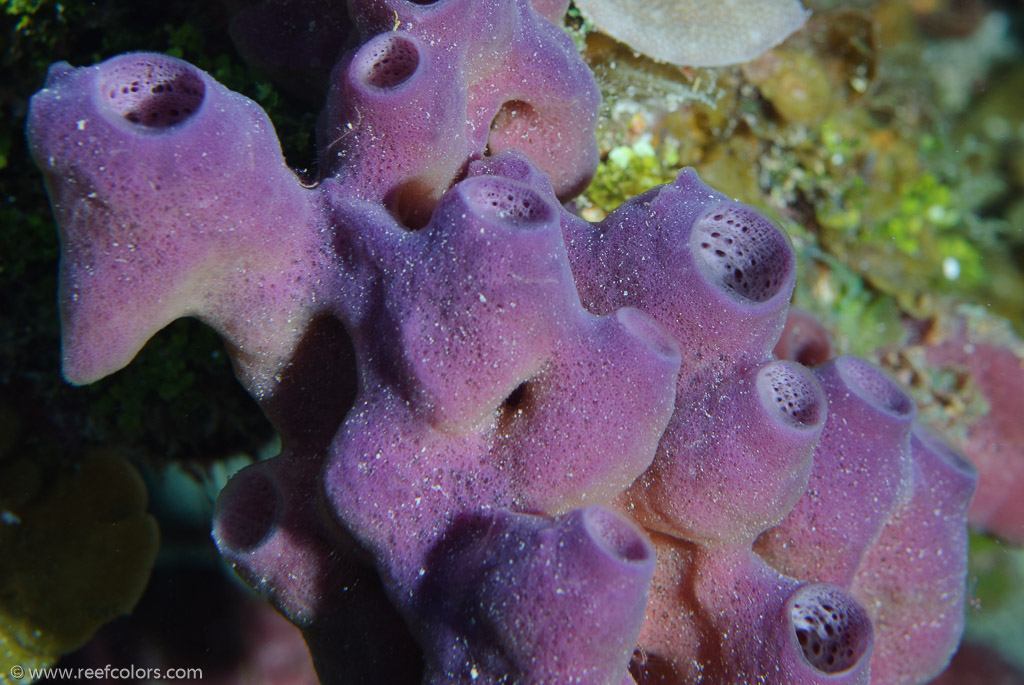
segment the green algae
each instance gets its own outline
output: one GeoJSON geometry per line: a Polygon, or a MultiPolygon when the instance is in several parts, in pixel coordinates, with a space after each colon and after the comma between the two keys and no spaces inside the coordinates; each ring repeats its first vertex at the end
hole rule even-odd
{"type": "Polygon", "coordinates": [[[609,150],[605,161],[600,165],[585,195],[579,202],[584,209],[584,216],[593,221],[602,219],[606,214],[627,199],[659,185],[671,182],[679,171],[679,156],[671,149],[656,151],[647,139],[641,139],[630,146],[622,145],[609,150]]]}
{"type": "Polygon", "coordinates": [[[0,462],[0,512],[4,513],[0,534],[0,676],[4,680],[14,665],[35,669],[53,664],[60,655],[82,646],[102,624],[130,611],[141,597],[157,554],[159,532],[154,518],[146,513],[146,489],[139,475],[124,457],[108,450],[93,452],[73,466],[55,458],[30,462],[8,456],[0,462]]]}
{"type": "Polygon", "coordinates": [[[1024,550],[1010,548],[990,538],[972,533],[969,543],[970,548],[968,578],[970,597],[967,613],[966,638],[996,650],[1019,668],[1024,668],[1024,653],[1020,649],[1024,642],[1024,624],[1020,620],[1024,607],[1024,595],[1019,591],[1024,583],[1024,550]]]}

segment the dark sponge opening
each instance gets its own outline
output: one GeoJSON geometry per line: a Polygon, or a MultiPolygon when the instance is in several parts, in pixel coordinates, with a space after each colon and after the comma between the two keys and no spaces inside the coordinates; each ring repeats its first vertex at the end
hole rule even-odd
{"type": "Polygon", "coordinates": [[[871,643],[872,629],[870,620],[863,608],[838,588],[825,585],[810,585],[799,588],[790,601],[790,614],[791,624],[806,661],[813,667],[823,673],[833,674],[843,672],[855,666],[866,653],[871,643]]]}
{"type": "Polygon", "coordinates": [[[774,224],[751,209],[738,205],[714,208],[696,221],[691,236],[691,245],[706,277],[720,286],[750,301],[765,302],[780,292],[793,267],[792,252],[783,234],[774,224]]]}
{"type": "Polygon", "coordinates": [[[214,533],[223,546],[235,551],[249,551],[259,546],[274,530],[278,521],[281,498],[276,486],[266,475],[251,467],[240,472],[231,478],[219,497],[217,514],[215,518],[214,533]]]}
{"type": "Polygon", "coordinates": [[[355,60],[354,67],[363,83],[378,89],[388,89],[397,87],[409,80],[418,69],[420,58],[418,47],[412,40],[396,33],[378,35],[365,44],[360,50],[355,60]]]}
{"type": "Polygon", "coordinates": [[[553,212],[548,203],[537,193],[528,187],[496,177],[476,177],[462,183],[468,200],[480,215],[501,221],[522,228],[527,228],[532,225],[545,224],[553,218],[553,212]]]}
{"type": "Polygon", "coordinates": [[[598,507],[589,507],[582,512],[584,526],[596,542],[613,557],[624,562],[645,562],[651,559],[653,553],[651,547],[643,537],[641,532],[629,522],[608,510],[598,507]]]}
{"type": "Polygon", "coordinates": [[[127,121],[149,128],[166,128],[182,122],[192,116],[202,104],[205,94],[205,85],[199,72],[190,65],[181,61],[156,55],[136,56],[130,55],[107,63],[99,79],[101,101],[108,108],[127,121]]]}
{"type": "Polygon", "coordinates": [[[784,421],[793,427],[806,428],[818,425],[823,419],[825,403],[820,387],[809,373],[801,367],[791,362],[778,361],[769,363],[758,373],[757,384],[766,407],[774,406],[782,416],[784,421]]]}
{"type": "Polygon", "coordinates": [[[515,142],[516,146],[522,148],[529,148],[543,141],[543,137],[538,140],[538,136],[543,129],[540,115],[534,107],[524,100],[513,100],[503,103],[490,124],[490,134],[492,138],[499,135],[503,136],[515,142]]]}

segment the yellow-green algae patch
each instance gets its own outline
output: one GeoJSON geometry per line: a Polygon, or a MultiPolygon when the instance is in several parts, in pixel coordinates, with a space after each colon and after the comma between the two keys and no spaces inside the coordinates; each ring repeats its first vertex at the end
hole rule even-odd
{"type": "Polygon", "coordinates": [[[160,537],[155,519],[146,512],[147,493],[140,475],[125,458],[109,450],[95,451],[76,464],[54,459],[24,459],[12,454],[0,455],[0,663],[0,682],[7,682],[12,667],[35,668],[52,665],[60,655],[81,647],[103,623],[130,612],[141,597],[156,557],[160,537]]]}

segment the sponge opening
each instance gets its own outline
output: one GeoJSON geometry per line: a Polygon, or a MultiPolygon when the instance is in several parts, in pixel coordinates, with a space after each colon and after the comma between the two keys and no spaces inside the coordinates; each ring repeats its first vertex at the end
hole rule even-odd
{"type": "Polygon", "coordinates": [[[650,560],[654,551],[637,528],[626,520],[608,510],[598,507],[590,507],[582,511],[583,521],[586,530],[593,540],[612,557],[623,562],[640,563],[650,560]]]}
{"type": "Polygon", "coordinates": [[[463,189],[466,198],[480,216],[519,228],[527,228],[545,226],[555,218],[554,211],[546,200],[533,190],[523,185],[497,177],[475,177],[463,182],[459,187],[463,189]]]}
{"type": "Polygon", "coordinates": [[[878,368],[871,363],[857,357],[843,356],[836,360],[837,369],[845,383],[863,399],[881,410],[898,417],[912,417],[916,411],[915,403],[897,384],[892,381],[878,368]]]}
{"type": "Polygon", "coordinates": [[[741,205],[713,208],[695,222],[690,240],[691,248],[705,277],[721,288],[745,300],[756,303],[763,303],[773,298],[782,291],[794,268],[792,251],[784,235],[775,225],[754,211],[741,205]]]}
{"type": "Polygon", "coordinates": [[[380,34],[365,44],[359,51],[356,57],[354,66],[360,80],[366,85],[381,90],[387,90],[396,88],[407,82],[416,72],[420,63],[420,56],[418,47],[412,40],[396,33],[380,34]]]}
{"type": "Polygon", "coordinates": [[[129,55],[123,58],[112,60],[103,65],[99,79],[100,101],[107,110],[129,122],[146,128],[161,129],[177,125],[192,117],[199,109],[205,97],[205,84],[199,72],[189,64],[175,59],[158,55],[129,55]]]}
{"type": "Polygon", "coordinates": [[[276,528],[280,514],[281,496],[275,483],[263,473],[251,467],[235,475],[220,494],[214,528],[214,535],[220,544],[235,552],[248,552],[260,546],[276,528]]]}
{"type": "Polygon", "coordinates": [[[838,588],[825,585],[809,585],[798,589],[788,603],[791,625],[805,660],[811,666],[822,673],[835,674],[850,670],[865,656],[872,642],[872,629],[870,619],[863,608],[838,588]]]}
{"type": "Polygon", "coordinates": [[[826,403],[821,388],[810,373],[802,367],[792,362],[776,361],[768,364],[758,373],[757,386],[764,406],[775,413],[784,423],[794,428],[807,429],[817,427],[823,423],[826,403]]]}

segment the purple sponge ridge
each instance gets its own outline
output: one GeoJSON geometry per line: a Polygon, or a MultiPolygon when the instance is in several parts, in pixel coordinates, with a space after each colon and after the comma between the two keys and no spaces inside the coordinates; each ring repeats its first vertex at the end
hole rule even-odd
{"type": "Polygon", "coordinates": [[[848,586],[863,556],[876,541],[884,525],[906,498],[910,472],[909,436],[916,409],[911,399],[878,368],[861,359],[844,356],[817,368],[816,373],[828,398],[830,416],[814,455],[814,468],[806,492],[783,522],[759,538],[757,549],[779,569],[797,578],[848,586]]]}
{"type": "Polygon", "coordinates": [[[426,628],[444,661],[427,667],[433,671],[429,682],[501,682],[509,677],[524,682],[570,682],[621,683],[627,676],[625,666],[633,652],[643,617],[656,555],[643,533],[623,516],[601,507],[586,507],[551,521],[532,516],[499,511],[485,521],[475,522],[476,531],[465,548],[447,551],[451,561],[432,596],[442,607],[427,607],[435,618],[426,628]],[[540,591],[525,594],[518,589],[529,583],[540,591]]]}

